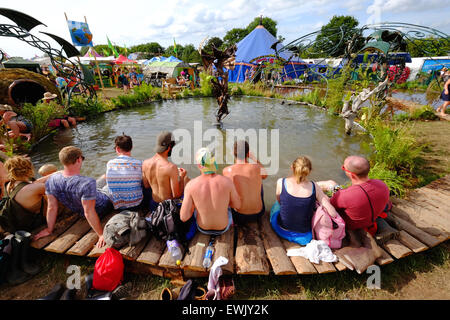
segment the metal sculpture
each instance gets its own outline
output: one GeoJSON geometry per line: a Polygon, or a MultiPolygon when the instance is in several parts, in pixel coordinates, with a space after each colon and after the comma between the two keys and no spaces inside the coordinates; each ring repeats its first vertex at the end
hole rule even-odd
{"type": "Polygon", "coordinates": [[[212,49],[212,53],[207,52],[200,46],[199,50],[205,70],[214,76],[211,80],[213,88],[213,95],[216,97],[219,108],[217,110],[216,115],[217,125],[221,126],[223,119],[229,114],[228,105],[227,105],[230,98],[228,91],[228,72],[224,72],[224,68],[230,70],[234,70],[235,59],[235,55],[237,48],[235,45],[232,46],[223,51],[219,50],[213,44],[212,49]]]}
{"type": "Polygon", "coordinates": [[[280,48],[275,54],[288,50],[298,56],[306,55],[310,58],[319,58],[319,60],[307,67],[306,72],[316,74],[315,67],[324,62],[326,58],[331,57],[342,58],[339,67],[345,67],[356,68],[356,58],[359,53],[373,52],[378,53],[371,62],[381,66],[376,78],[378,85],[372,90],[365,88],[358,94],[353,94],[350,100],[344,100],[344,105],[341,115],[345,120],[346,133],[350,134],[358,111],[361,109],[362,103],[375,94],[379,105],[384,103],[391,86],[397,82],[406,67],[406,61],[401,58],[396,58],[397,71],[393,78],[389,80],[387,61],[391,59],[395,52],[406,51],[408,46],[412,46],[423,55],[432,59],[433,51],[440,48],[450,48],[450,38],[446,33],[428,27],[404,23],[387,23],[367,25],[360,28],[349,28],[345,26],[328,29],[327,35],[323,35],[321,30],[308,34],[297,39],[280,48]],[[418,45],[415,40],[420,40],[428,45],[418,45]],[[363,35],[369,33],[368,37],[363,35]]]}
{"type": "MultiPolygon", "coordinates": [[[[47,54],[50,59],[51,63],[61,76],[72,80],[76,83],[69,89],[67,99],[67,105],[70,106],[71,98],[76,95],[82,95],[87,96],[87,103],[89,104],[98,98],[92,86],[85,82],[81,64],[78,66],[68,58],[79,56],[80,52],[69,42],[55,35],[45,32],[40,32],[54,39],[63,48],[60,50],[54,48],[46,41],[41,39],[30,33],[30,30],[39,25],[46,25],[32,17],[20,12],[10,9],[4,8],[0,8],[0,14],[12,20],[17,25],[4,24],[0,24],[0,36],[7,37],[11,37],[23,41],[32,46],[47,54]]],[[[3,53],[1,57],[3,60],[3,53]]]]}

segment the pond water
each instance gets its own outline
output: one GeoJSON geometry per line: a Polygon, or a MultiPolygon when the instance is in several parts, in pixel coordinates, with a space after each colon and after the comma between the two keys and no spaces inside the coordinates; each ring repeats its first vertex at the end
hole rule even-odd
{"type": "Polygon", "coordinates": [[[296,105],[282,104],[280,100],[258,98],[236,97],[229,102],[230,115],[224,120],[224,125],[221,131],[207,131],[213,128],[214,115],[217,104],[215,99],[203,98],[176,100],[158,102],[143,106],[101,114],[96,118],[80,124],[74,129],[63,130],[41,142],[30,156],[36,169],[46,163],[54,163],[61,169],[58,158],[58,151],[65,146],[74,145],[81,148],[86,158],[81,173],[95,178],[105,173],[107,161],[115,157],[114,138],[123,133],[132,136],[134,146],[131,156],[143,160],[152,156],[156,138],[160,131],[165,130],[184,133],[183,138],[178,138],[172,157],[173,162],[186,169],[190,178],[198,176],[199,172],[196,166],[192,164],[199,140],[202,146],[208,146],[214,139],[201,138],[202,133],[218,133],[224,140],[222,161],[218,158],[220,173],[225,165],[225,161],[232,153],[232,149],[226,146],[226,142],[233,141],[229,132],[233,129],[244,129],[247,133],[256,132],[261,146],[256,145],[252,150],[273,173],[264,182],[266,207],[270,206],[275,200],[275,187],[277,179],[290,174],[290,165],[297,156],[306,155],[311,159],[313,167],[311,175],[312,180],[334,179],[339,183],[346,183],[347,179],[340,168],[345,157],[352,154],[367,154],[361,144],[370,142],[366,135],[357,134],[349,136],[344,134],[344,122],[342,118],[331,116],[322,110],[296,105]],[[263,142],[264,132],[259,129],[267,129],[267,146],[263,142]],[[182,163],[180,158],[186,158],[188,163],[182,163]],[[278,130],[279,138],[272,141],[277,136],[274,129],[278,130]],[[194,142],[196,133],[193,127],[197,128],[197,138],[194,142]],[[191,135],[191,145],[187,144],[191,135]],[[186,146],[182,152],[178,148],[186,146]]]}

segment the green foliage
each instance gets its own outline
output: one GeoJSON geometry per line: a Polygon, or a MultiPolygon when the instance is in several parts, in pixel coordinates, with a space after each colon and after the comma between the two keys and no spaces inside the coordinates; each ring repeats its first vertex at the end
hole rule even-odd
{"type": "Polygon", "coordinates": [[[224,42],[223,40],[218,37],[214,37],[210,38],[204,47],[204,49],[208,52],[212,52],[212,48],[213,46],[217,48],[217,49],[221,48],[224,42]]]}
{"type": "Polygon", "coordinates": [[[443,39],[437,38],[430,37],[421,39],[416,39],[409,41],[407,47],[407,51],[410,53],[411,57],[442,56],[447,56],[450,51],[450,47],[449,44],[448,39],[443,39]]]}
{"type": "Polygon", "coordinates": [[[395,170],[391,170],[387,168],[384,164],[380,163],[376,163],[374,167],[372,167],[369,173],[369,178],[382,180],[388,186],[391,193],[397,197],[404,197],[406,189],[405,186],[409,185],[408,180],[404,177],[399,175],[395,170]]]}
{"type": "Polygon", "coordinates": [[[32,135],[32,139],[36,141],[49,133],[53,129],[47,126],[51,120],[62,116],[65,112],[64,107],[60,106],[56,102],[52,102],[48,104],[39,102],[35,105],[27,103],[22,107],[21,113],[24,117],[32,122],[33,126],[32,135]]]}
{"type": "Polygon", "coordinates": [[[165,53],[164,47],[162,47],[159,43],[155,42],[148,42],[150,43],[141,44],[133,46],[132,45],[129,49],[130,52],[142,52],[146,53],[145,58],[148,59],[152,58],[152,57],[161,55],[165,53]]]}
{"type": "Polygon", "coordinates": [[[96,115],[102,112],[107,111],[103,104],[100,100],[88,100],[84,97],[80,96],[75,96],[71,98],[70,110],[73,115],[83,117],[91,118],[96,115]]]}
{"type": "Polygon", "coordinates": [[[199,74],[200,78],[200,84],[201,90],[204,96],[212,96],[213,92],[213,87],[211,81],[214,77],[204,72],[202,72],[199,74]]]}
{"type": "Polygon", "coordinates": [[[393,120],[397,121],[424,120],[434,120],[438,118],[435,113],[435,111],[432,106],[426,105],[425,105],[420,108],[416,109],[411,112],[402,113],[397,115],[395,115],[393,120]]]}

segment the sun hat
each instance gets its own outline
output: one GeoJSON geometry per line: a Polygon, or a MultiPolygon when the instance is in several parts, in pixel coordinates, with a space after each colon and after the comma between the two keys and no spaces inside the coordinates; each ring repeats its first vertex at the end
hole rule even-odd
{"type": "Polygon", "coordinates": [[[171,132],[166,131],[162,131],[157,137],[157,140],[156,145],[154,149],[154,152],[159,153],[161,153],[167,150],[171,142],[174,141],[173,137],[171,132]]]}
{"type": "Polygon", "coordinates": [[[215,158],[212,154],[210,150],[206,148],[202,148],[197,151],[195,159],[199,169],[203,174],[214,174],[218,170],[218,166],[215,160],[215,158]]]}
{"type": "Polygon", "coordinates": [[[43,99],[49,100],[52,99],[56,98],[58,96],[55,94],[50,93],[52,92],[45,92],[44,95],[43,99]]]}
{"type": "Polygon", "coordinates": [[[11,111],[13,110],[11,106],[7,104],[0,104],[0,111],[11,111]]]}

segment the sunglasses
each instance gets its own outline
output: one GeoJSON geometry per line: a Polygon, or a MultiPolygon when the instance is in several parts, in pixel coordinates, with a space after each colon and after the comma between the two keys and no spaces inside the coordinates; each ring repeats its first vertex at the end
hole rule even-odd
{"type": "Polygon", "coordinates": [[[82,155],[81,158],[84,162],[85,158],[84,155],[83,157],[82,155]]]}
{"type": "Polygon", "coordinates": [[[347,172],[351,174],[355,174],[355,173],[348,170],[343,166],[345,165],[342,165],[341,168],[342,170],[347,172]]]}

